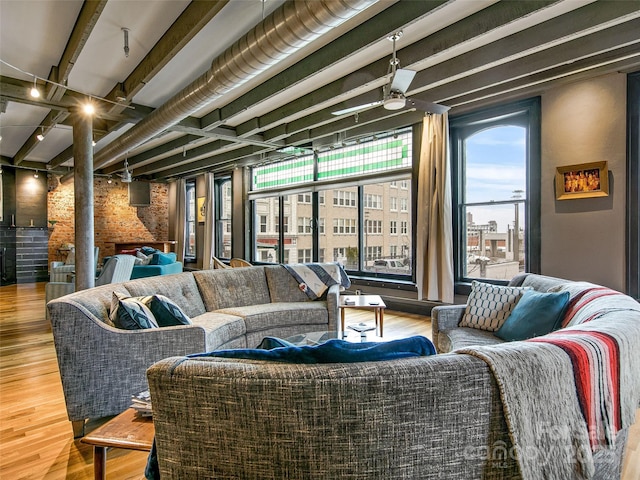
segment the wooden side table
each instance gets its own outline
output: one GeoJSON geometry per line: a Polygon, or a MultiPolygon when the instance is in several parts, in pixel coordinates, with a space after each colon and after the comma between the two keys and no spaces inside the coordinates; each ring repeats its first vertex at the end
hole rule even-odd
{"type": "Polygon", "coordinates": [[[106,480],[106,452],[108,447],[145,451],[150,451],[154,440],[155,432],[152,417],[139,417],[133,408],[129,408],[122,413],[88,434],[82,438],[81,442],[94,446],[94,479],[99,480],[106,480]]]}
{"type": "Polygon", "coordinates": [[[383,322],[384,310],[386,306],[379,295],[342,295],[340,298],[339,305],[341,317],[341,331],[345,332],[345,310],[349,308],[370,310],[374,310],[375,322],[376,327],[379,331],[379,336],[383,337],[383,322]]]}

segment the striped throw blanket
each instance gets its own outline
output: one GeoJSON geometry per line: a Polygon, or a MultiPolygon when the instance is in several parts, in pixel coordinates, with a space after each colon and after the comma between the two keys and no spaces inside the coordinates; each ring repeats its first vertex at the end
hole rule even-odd
{"type": "Polygon", "coordinates": [[[604,332],[566,329],[549,334],[543,337],[533,338],[528,341],[551,344],[561,348],[570,358],[573,368],[576,391],[581,411],[587,424],[591,449],[594,453],[601,448],[609,448],[615,445],[616,434],[622,427],[620,399],[620,348],[615,337],[604,332]]]}
{"type": "Polygon", "coordinates": [[[299,284],[299,288],[304,292],[313,300],[320,298],[328,288],[336,284],[347,289],[350,285],[350,280],[342,266],[336,263],[309,263],[305,264],[285,264],[283,265],[296,280],[299,284]]]}
{"type": "Polygon", "coordinates": [[[535,455],[522,455],[517,458],[523,479],[566,478],[592,479],[594,471],[594,460],[591,454],[601,449],[613,448],[617,432],[633,424],[636,410],[640,402],[640,304],[630,297],[610,289],[585,282],[572,282],[552,288],[548,291],[570,291],[570,301],[561,330],[522,342],[513,342],[490,346],[469,347],[455,352],[475,355],[488,363],[499,386],[506,419],[514,446],[521,452],[554,452],[543,465],[535,455]],[[574,439],[563,445],[553,443],[563,440],[539,431],[540,426],[555,426],[554,432],[569,433],[564,437],[574,439]],[[574,413],[581,419],[578,423],[574,413]]]}
{"type": "Polygon", "coordinates": [[[559,292],[568,291],[570,294],[570,300],[562,323],[562,327],[577,325],[594,320],[608,313],[617,311],[640,310],[640,305],[632,298],[620,292],[611,289],[586,282],[572,282],[549,289],[549,292],[559,292]]]}

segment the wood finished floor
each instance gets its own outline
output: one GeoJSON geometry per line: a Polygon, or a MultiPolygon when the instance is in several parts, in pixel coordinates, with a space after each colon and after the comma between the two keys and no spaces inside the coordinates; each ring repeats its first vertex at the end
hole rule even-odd
{"type": "MultiPolygon", "coordinates": [[[[50,326],[44,315],[44,283],[0,286],[0,480],[45,479],[67,479],[80,480],[93,478],[93,448],[73,439],[70,423],[67,418],[50,326]]],[[[143,472],[147,455],[143,452],[110,449],[107,458],[107,479],[144,479],[143,472]]],[[[384,316],[385,340],[416,334],[430,336],[430,318],[423,316],[387,311],[384,316]]],[[[623,480],[640,480],[640,410],[638,410],[637,420],[629,441],[623,480]]],[[[347,310],[347,323],[371,320],[371,312],[347,310]]],[[[96,422],[87,429],[100,424],[96,422]]]]}

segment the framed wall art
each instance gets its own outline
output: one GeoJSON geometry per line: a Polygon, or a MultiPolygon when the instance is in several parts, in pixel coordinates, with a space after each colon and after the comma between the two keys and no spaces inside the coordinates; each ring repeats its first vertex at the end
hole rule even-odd
{"type": "Polygon", "coordinates": [[[609,196],[608,172],[607,161],[596,162],[556,167],[556,199],[561,200],[578,199],[585,198],[609,196]]]}
{"type": "Polygon", "coordinates": [[[198,198],[197,199],[197,222],[200,223],[204,223],[205,221],[205,197],[200,197],[198,198]]]}

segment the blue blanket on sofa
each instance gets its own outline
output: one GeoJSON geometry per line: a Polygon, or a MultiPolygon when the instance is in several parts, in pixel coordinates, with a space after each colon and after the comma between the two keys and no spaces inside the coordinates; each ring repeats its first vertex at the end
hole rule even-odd
{"type": "Polygon", "coordinates": [[[220,350],[210,352],[188,355],[189,358],[206,357],[216,357],[242,359],[265,360],[305,364],[330,363],[348,363],[389,360],[412,357],[432,355],[436,353],[433,343],[424,336],[413,336],[412,337],[384,342],[372,342],[354,343],[339,339],[332,339],[319,345],[309,345],[297,346],[283,343],[275,348],[238,349],[220,350]]]}

